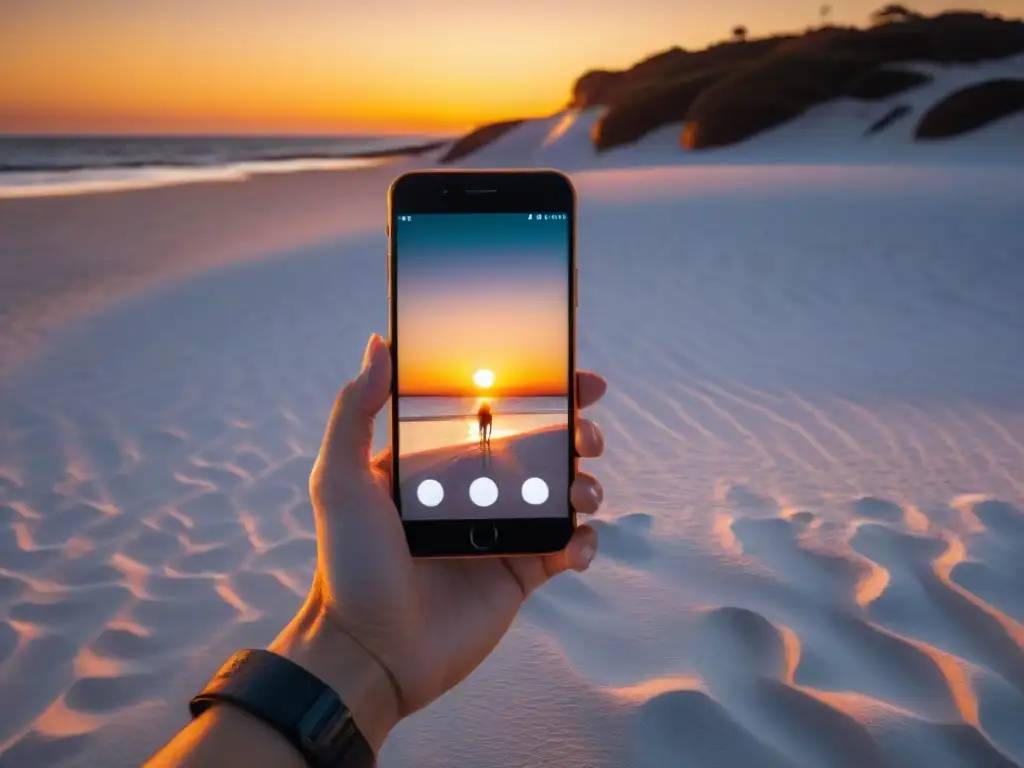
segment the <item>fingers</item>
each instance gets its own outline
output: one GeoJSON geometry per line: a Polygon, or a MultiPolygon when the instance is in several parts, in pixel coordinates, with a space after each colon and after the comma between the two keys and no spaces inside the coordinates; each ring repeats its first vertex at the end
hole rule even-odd
{"type": "Polygon", "coordinates": [[[596,556],[598,547],[598,539],[596,531],[588,525],[584,524],[577,527],[568,545],[564,550],[544,557],[544,570],[548,577],[552,577],[567,570],[573,570],[579,572],[586,571],[596,556]]]}
{"type": "Polygon", "coordinates": [[[580,525],[576,530],[568,546],[563,552],[567,568],[580,572],[587,570],[596,556],[598,548],[598,538],[596,530],[588,525],[580,525]]]}
{"type": "Polygon", "coordinates": [[[598,402],[604,395],[607,389],[607,382],[604,378],[597,374],[589,371],[582,370],[577,372],[577,401],[580,408],[586,408],[598,402]]]}
{"type": "Polygon", "coordinates": [[[577,420],[575,440],[577,454],[583,458],[595,458],[602,455],[604,448],[604,439],[601,430],[596,423],[588,419],[581,418],[577,420]]]}
{"type": "Polygon", "coordinates": [[[381,450],[372,460],[372,465],[375,470],[386,475],[390,475],[393,467],[393,454],[390,446],[381,450]]]}
{"type": "Polygon", "coordinates": [[[359,375],[342,389],[337,398],[325,432],[321,453],[321,458],[333,469],[356,469],[364,471],[368,468],[373,438],[373,419],[386,403],[390,394],[391,366],[390,354],[387,343],[375,333],[370,339],[364,355],[363,366],[359,375]]]}
{"type": "MultiPolygon", "coordinates": [[[[596,556],[598,540],[596,531],[588,524],[577,525],[568,545],[562,551],[535,558],[508,558],[504,562],[518,582],[523,591],[524,597],[528,597],[531,593],[549,579],[567,570],[585,571],[596,556]]],[[[575,511],[580,514],[592,514],[597,511],[603,498],[603,491],[598,481],[591,474],[580,472],[571,489],[571,499],[575,511]]]]}
{"type": "Polygon", "coordinates": [[[568,570],[585,571],[596,556],[597,550],[597,535],[595,530],[587,525],[581,525],[576,528],[568,545],[562,551],[538,557],[510,557],[500,561],[516,581],[522,592],[524,599],[551,578],[568,570]]]}
{"type": "Polygon", "coordinates": [[[570,496],[573,509],[579,514],[591,515],[597,511],[603,499],[603,490],[599,482],[594,476],[584,472],[579,472],[572,486],[570,496]]]}

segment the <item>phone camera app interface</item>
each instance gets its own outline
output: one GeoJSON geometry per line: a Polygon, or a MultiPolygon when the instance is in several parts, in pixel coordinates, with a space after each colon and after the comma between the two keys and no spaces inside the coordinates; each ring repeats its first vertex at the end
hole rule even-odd
{"type": "Polygon", "coordinates": [[[403,517],[412,520],[447,520],[560,517],[567,514],[572,437],[569,433],[570,397],[570,246],[568,213],[427,214],[397,216],[395,245],[398,456],[396,467],[403,517]]]}

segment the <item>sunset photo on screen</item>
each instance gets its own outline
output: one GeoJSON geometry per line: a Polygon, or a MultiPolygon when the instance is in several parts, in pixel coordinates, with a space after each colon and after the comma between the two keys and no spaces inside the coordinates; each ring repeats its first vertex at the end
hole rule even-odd
{"type": "Polygon", "coordinates": [[[398,473],[403,515],[408,519],[472,519],[506,517],[553,517],[565,514],[569,477],[569,379],[570,297],[569,220],[561,217],[505,213],[497,214],[441,214],[412,216],[398,223],[395,260],[398,393],[398,473]]]}

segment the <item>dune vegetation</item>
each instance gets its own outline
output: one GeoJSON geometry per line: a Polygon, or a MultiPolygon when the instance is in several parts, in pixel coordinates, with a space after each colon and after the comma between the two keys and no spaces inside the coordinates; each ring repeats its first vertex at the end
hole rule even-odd
{"type": "MultiPolygon", "coordinates": [[[[870,101],[886,99],[929,83],[932,77],[908,66],[912,64],[971,64],[1024,53],[1024,20],[972,12],[950,12],[928,17],[900,5],[887,5],[874,13],[867,28],[822,25],[803,32],[750,39],[744,26],[736,26],[731,39],[695,52],[676,47],[649,57],[622,71],[596,70],[583,73],[572,86],[569,110],[600,109],[591,137],[597,152],[633,143],[657,128],[679,124],[681,146],[692,151],[732,145],[796,118],[810,108],[840,98],[870,101]]],[[[1002,80],[991,85],[968,87],[962,95],[952,94],[923,116],[915,134],[918,139],[946,137],[975,129],[1024,108],[1024,80],[1002,80]]],[[[481,127],[455,143],[442,160],[447,163],[467,156],[522,122],[514,121],[481,127]]],[[[896,120],[890,120],[875,130],[883,130],[896,120]]]]}
{"type": "Polygon", "coordinates": [[[941,139],[963,134],[1018,111],[1024,111],[1024,79],[1018,80],[1005,78],[985,82],[959,90],[932,107],[920,120],[916,132],[916,139],[941,139]]]}

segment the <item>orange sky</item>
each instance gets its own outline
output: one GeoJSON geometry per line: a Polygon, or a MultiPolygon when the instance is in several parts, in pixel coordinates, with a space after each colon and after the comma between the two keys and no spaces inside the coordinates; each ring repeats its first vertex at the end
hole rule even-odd
{"type": "Polygon", "coordinates": [[[493,288],[474,296],[480,285],[463,285],[458,297],[450,291],[415,297],[408,292],[402,294],[399,319],[399,392],[403,394],[520,396],[555,395],[565,394],[568,388],[567,355],[568,320],[566,312],[564,287],[556,283],[543,287],[533,284],[493,288]],[[474,385],[472,376],[479,369],[491,370],[496,378],[490,390],[481,390],[474,385]]]}
{"type": "Polygon", "coordinates": [[[564,395],[568,393],[569,289],[568,221],[531,222],[524,214],[477,214],[469,215],[423,215],[396,226],[393,248],[396,289],[398,395],[470,396],[485,393],[474,386],[473,374],[480,369],[493,371],[495,384],[486,393],[498,396],[564,395]]]}
{"type": "MultiPolygon", "coordinates": [[[[555,3],[548,0],[302,0],[288,4],[279,0],[0,0],[0,132],[278,133],[307,132],[355,133],[452,132],[497,119],[548,113],[564,105],[574,78],[589,67],[624,67],[645,55],[676,44],[696,48],[723,37],[736,23],[744,23],[754,35],[816,23],[818,3],[797,0],[724,0],[698,5],[669,0],[592,0],[586,3],[555,3]]],[[[834,4],[833,21],[860,24],[880,2],[849,0],[834,4]]],[[[1024,15],[1024,0],[964,0],[957,8],[986,8],[1009,15],[1024,15]]],[[[911,5],[929,13],[951,4],[930,0],[911,5]]]]}

